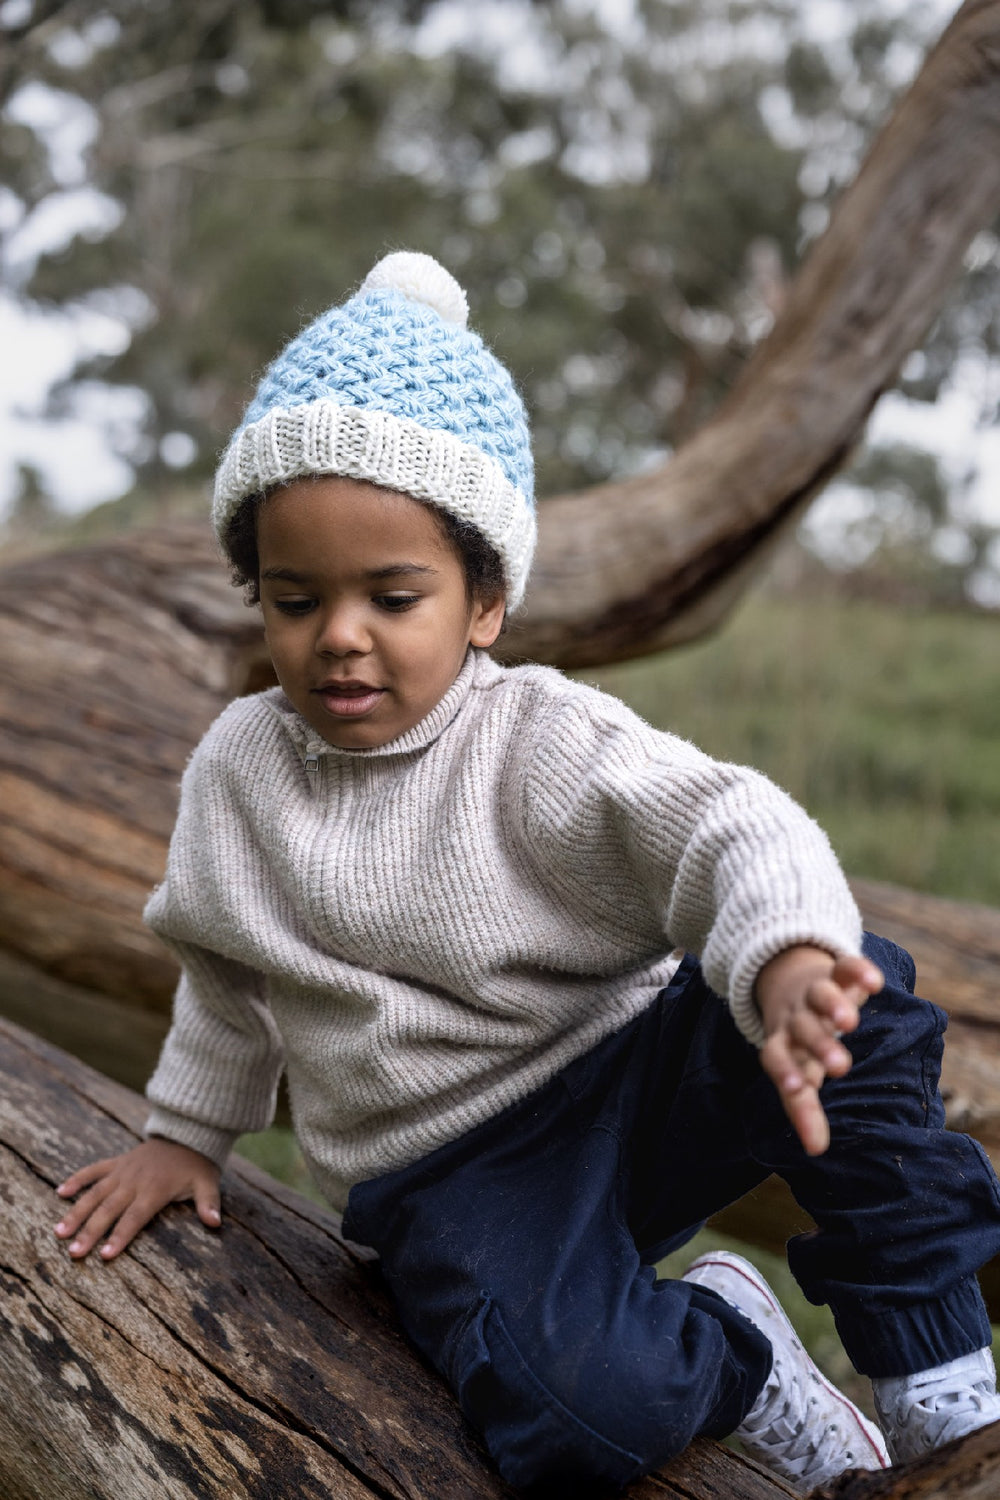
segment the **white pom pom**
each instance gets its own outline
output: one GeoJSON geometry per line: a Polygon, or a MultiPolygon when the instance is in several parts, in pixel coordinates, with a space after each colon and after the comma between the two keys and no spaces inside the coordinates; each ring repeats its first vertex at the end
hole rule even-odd
{"type": "Polygon", "coordinates": [[[468,303],[463,289],[451,274],[431,256],[422,253],[399,251],[387,255],[372,268],[361,287],[361,292],[376,290],[397,290],[410,299],[421,302],[431,307],[446,321],[466,326],[468,318],[468,303]]]}

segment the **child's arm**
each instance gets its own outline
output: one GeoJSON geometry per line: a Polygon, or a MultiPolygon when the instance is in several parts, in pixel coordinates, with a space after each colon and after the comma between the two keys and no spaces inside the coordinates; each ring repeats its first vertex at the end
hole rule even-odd
{"type": "Polygon", "coordinates": [[[61,1239],[71,1238],[69,1254],[82,1259],[104,1235],[108,1236],[100,1251],[102,1259],[112,1260],[163,1207],[172,1202],[193,1199],[201,1222],[214,1229],[221,1224],[218,1166],[201,1153],[178,1143],[152,1136],[121,1156],[100,1160],[79,1170],[56,1189],[59,1195],[68,1198],[86,1189],[54,1230],[61,1239]]]}
{"type": "Polygon", "coordinates": [[[829,1145],[829,1126],[818,1094],[825,1077],[842,1077],[852,1066],[852,1057],[837,1037],[856,1028],[861,1004],[883,987],[884,977],[875,965],[861,956],[834,957],[823,949],[800,945],[782,951],[761,969],[753,991],[763,1019],[766,1040],[761,1050],[761,1064],[775,1083],[787,1114],[809,1155],[821,1154],[829,1145]]]}

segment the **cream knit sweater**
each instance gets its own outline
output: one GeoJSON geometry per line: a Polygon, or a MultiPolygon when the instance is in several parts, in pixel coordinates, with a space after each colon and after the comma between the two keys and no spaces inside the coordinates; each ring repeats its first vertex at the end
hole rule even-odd
{"type": "Polygon", "coordinates": [[[320,739],[277,689],[233,702],[207,733],[188,766],[165,880],[150,898],[145,917],[184,965],[171,1029],[147,1093],[155,1107],[146,1129],[193,1147],[222,1164],[237,1134],[269,1124],[282,1065],[287,1069],[295,1129],[316,1181],[335,1206],[342,1207],[351,1184],[412,1162],[524,1096],[644,1009],[676,970],[680,948],[700,953],[706,977],[750,1040],[762,1039],[751,989],[762,964],[791,943],[811,942],[838,954],[860,950],[859,915],[824,834],[784,793],[754,771],[712,761],[687,742],[652,729],[617,701],[542,667],[503,668],[473,649],[454,685],[427,718],[398,740],[370,751],[341,751],[320,739]]]}

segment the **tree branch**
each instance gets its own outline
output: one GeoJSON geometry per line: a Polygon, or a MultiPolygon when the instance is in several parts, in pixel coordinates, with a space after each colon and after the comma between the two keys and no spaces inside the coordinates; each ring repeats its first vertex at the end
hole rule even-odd
{"type": "Polygon", "coordinates": [[[772,333],[752,358],[718,413],[656,472],[547,501],[540,508],[540,546],[524,612],[503,644],[504,654],[578,667],[625,659],[694,638],[718,624],[765,560],[774,541],[843,465],[863,434],[868,415],[940,308],[973,236],[1000,211],[1000,5],[994,0],[966,0],[878,139],[792,284],[772,333]]]}

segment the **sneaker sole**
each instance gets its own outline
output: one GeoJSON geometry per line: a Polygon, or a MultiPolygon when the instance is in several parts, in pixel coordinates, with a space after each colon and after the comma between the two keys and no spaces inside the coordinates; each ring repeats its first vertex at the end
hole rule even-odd
{"type": "MultiPolygon", "coordinates": [[[[767,1284],[751,1264],[730,1252],[708,1252],[694,1261],[682,1278],[700,1284],[691,1274],[701,1267],[715,1267],[737,1278],[742,1285],[750,1287],[766,1308],[768,1313],[780,1323],[789,1338],[801,1352],[810,1365],[823,1388],[842,1408],[866,1446],[878,1461],[877,1467],[890,1468],[891,1463],[886,1445],[878,1429],[822,1372],[804,1349],[792,1324],[767,1284]]],[[[730,1301],[767,1335],[767,1329],[747,1312],[738,1298],[734,1297],[730,1301]]]]}

